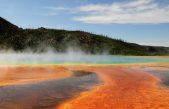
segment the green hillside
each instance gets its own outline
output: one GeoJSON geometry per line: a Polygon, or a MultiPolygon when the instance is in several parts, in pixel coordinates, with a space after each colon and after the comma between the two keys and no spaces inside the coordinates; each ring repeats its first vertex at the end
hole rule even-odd
{"type": "Polygon", "coordinates": [[[44,52],[48,50],[48,48],[49,48],[57,52],[65,52],[70,48],[76,50],[80,50],[87,53],[96,54],[108,53],[114,55],[168,55],[169,53],[169,48],[167,47],[166,47],[144,46],[132,43],[129,43],[122,40],[113,39],[106,36],[94,34],[82,31],[72,31],[53,29],[40,28],[36,29],[25,29],[19,28],[16,26],[7,21],[2,18],[0,18],[0,48],[1,50],[8,49],[12,49],[16,51],[23,51],[29,49],[33,51],[34,52],[44,52]]]}

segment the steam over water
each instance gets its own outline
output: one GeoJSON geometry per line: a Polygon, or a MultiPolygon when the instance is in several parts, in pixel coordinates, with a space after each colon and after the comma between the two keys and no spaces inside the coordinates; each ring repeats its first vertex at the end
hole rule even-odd
{"type": "Polygon", "coordinates": [[[41,54],[27,53],[1,53],[0,56],[0,65],[11,65],[28,64],[122,64],[139,63],[145,63],[162,62],[169,62],[169,58],[152,57],[148,57],[130,56],[121,56],[103,55],[94,55],[86,54],[78,52],[71,52],[69,53],[64,54],[56,53],[45,53],[41,54]]]}

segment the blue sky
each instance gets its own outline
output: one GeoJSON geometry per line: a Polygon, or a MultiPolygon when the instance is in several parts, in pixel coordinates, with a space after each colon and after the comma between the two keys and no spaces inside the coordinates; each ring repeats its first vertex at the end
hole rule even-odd
{"type": "Polygon", "coordinates": [[[120,38],[130,42],[133,42],[141,44],[152,45],[165,46],[169,46],[169,0],[0,0],[0,16],[5,18],[15,24],[21,27],[26,28],[37,28],[43,26],[43,27],[64,29],[73,30],[82,30],[100,34],[108,35],[109,37],[116,38],[120,38]]]}

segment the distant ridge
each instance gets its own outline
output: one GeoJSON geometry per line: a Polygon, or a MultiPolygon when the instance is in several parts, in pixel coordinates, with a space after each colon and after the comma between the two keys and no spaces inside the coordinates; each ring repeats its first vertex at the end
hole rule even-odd
{"type": "Polygon", "coordinates": [[[169,55],[169,47],[144,46],[133,43],[129,43],[122,40],[114,39],[110,38],[106,36],[100,35],[95,34],[82,31],[74,31],[62,30],[41,28],[35,29],[24,29],[20,28],[4,19],[0,16],[0,50],[12,49],[18,52],[19,51],[20,52],[24,51],[28,49],[33,51],[34,52],[46,52],[49,48],[56,52],[60,52],[63,53],[70,49],[77,51],[79,50],[86,53],[95,54],[105,54],[103,53],[114,55],[139,55],[143,56],[162,55],[169,55]]]}

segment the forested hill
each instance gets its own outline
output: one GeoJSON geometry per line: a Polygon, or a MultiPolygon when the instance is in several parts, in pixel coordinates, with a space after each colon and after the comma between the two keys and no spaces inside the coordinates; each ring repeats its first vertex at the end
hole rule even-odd
{"type": "Polygon", "coordinates": [[[0,17],[0,50],[11,49],[15,50],[16,51],[24,51],[28,49],[33,51],[34,52],[46,52],[49,48],[57,52],[65,52],[70,48],[74,50],[80,50],[87,53],[96,54],[108,53],[114,55],[169,55],[169,48],[167,47],[166,47],[144,46],[132,43],[129,43],[122,40],[113,39],[106,36],[94,34],[82,31],[72,31],[53,29],[40,28],[36,29],[24,29],[20,28],[4,19],[0,17]]]}

